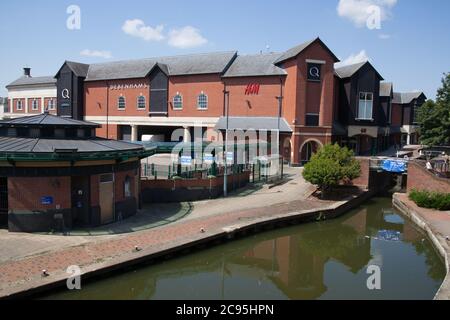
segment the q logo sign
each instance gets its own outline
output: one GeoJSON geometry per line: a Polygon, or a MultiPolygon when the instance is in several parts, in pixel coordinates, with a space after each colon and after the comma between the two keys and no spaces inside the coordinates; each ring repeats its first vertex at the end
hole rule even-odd
{"type": "Polygon", "coordinates": [[[319,64],[308,64],[308,80],[313,81],[320,81],[321,77],[321,65],[319,64]]]}
{"type": "Polygon", "coordinates": [[[68,89],[63,89],[61,93],[62,97],[62,98],[66,99],[70,99],[70,94],[68,89]]]}

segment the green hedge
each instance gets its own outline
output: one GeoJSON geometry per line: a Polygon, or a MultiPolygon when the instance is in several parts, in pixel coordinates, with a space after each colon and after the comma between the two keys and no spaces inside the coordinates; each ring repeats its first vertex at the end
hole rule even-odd
{"type": "Polygon", "coordinates": [[[413,190],[409,193],[409,198],[413,201],[420,207],[441,210],[441,211],[450,210],[450,193],[442,193],[425,191],[413,190]]]}

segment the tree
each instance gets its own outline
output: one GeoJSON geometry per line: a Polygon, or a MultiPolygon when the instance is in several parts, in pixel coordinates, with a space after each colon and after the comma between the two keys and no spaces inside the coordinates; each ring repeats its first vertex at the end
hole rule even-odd
{"type": "Polygon", "coordinates": [[[419,108],[418,115],[418,122],[420,126],[421,144],[432,146],[445,145],[450,145],[450,73],[444,74],[444,75],[442,82],[442,87],[438,89],[437,94],[436,103],[432,100],[428,100],[424,105],[419,108]]]}
{"type": "Polygon", "coordinates": [[[324,197],[325,193],[333,187],[338,185],[342,180],[352,180],[360,176],[361,172],[360,164],[354,157],[354,152],[345,147],[341,147],[337,144],[326,144],[323,148],[319,149],[317,153],[312,156],[310,162],[305,165],[303,173],[305,180],[317,186],[321,193],[322,197],[324,197]]]}

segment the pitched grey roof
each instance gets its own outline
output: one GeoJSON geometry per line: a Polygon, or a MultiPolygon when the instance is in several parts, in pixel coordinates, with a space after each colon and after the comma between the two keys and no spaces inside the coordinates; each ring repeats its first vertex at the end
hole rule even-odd
{"type": "Polygon", "coordinates": [[[390,97],[393,91],[393,84],[389,82],[380,82],[380,96],[383,97],[390,97]]]}
{"type": "Polygon", "coordinates": [[[402,93],[394,92],[394,97],[392,103],[399,104],[408,104],[410,103],[415,99],[419,98],[423,93],[424,92],[410,92],[402,93]]]}
{"type": "MultiPolygon", "coordinates": [[[[247,130],[251,129],[256,130],[278,130],[278,117],[229,117],[228,128],[236,130],[247,130]]],[[[280,120],[280,132],[293,132],[287,121],[282,117],[280,120]]],[[[221,130],[226,130],[226,117],[221,117],[217,123],[214,129],[221,130]]]]}
{"type": "Polygon", "coordinates": [[[140,145],[119,141],[101,139],[100,138],[85,140],[67,140],[49,139],[29,138],[7,137],[0,137],[0,152],[22,152],[45,153],[53,153],[57,149],[63,150],[64,149],[76,149],[78,153],[101,152],[121,151],[140,150],[144,148],[140,145]]]}
{"type": "Polygon", "coordinates": [[[33,77],[23,76],[7,85],[6,88],[9,88],[21,86],[40,85],[56,85],[56,79],[50,76],[38,77],[33,77]]]}
{"type": "Polygon", "coordinates": [[[77,63],[79,62],[66,61],[66,63],[69,67],[75,74],[76,76],[85,78],[87,75],[89,68],[89,64],[77,63]]]}
{"type": "Polygon", "coordinates": [[[352,76],[368,62],[366,61],[364,62],[362,62],[345,66],[338,68],[335,69],[336,74],[342,79],[348,78],[352,76]]]}
{"type": "Polygon", "coordinates": [[[274,65],[274,62],[283,54],[277,53],[271,53],[269,54],[243,55],[236,58],[230,67],[224,75],[224,77],[258,76],[286,75],[287,75],[286,71],[274,65]]]}
{"type": "Polygon", "coordinates": [[[153,68],[157,65],[171,76],[184,75],[204,74],[223,73],[235,58],[237,53],[233,52],[225,52],[201,54],[197,54],[178,56],[154,58],[124,61],[96,64],[91,64],[85,81],[111,80],[116,79],[141,78],[146,77],[153,68]]]}
{"type": "Polygon", "coordinates": [[[282,62],[295,57],[312,44],[317,41],[319,41],[328,51],[334,58],[337,63],[339,60],[334,54],[320,39],[321,38],[317,38],[303,43],[292,48],[284,52],[284,53],[273,63],[278,64],[282,62]]]}
{"type": "Polygon", "coordinates": [[[0,126],[21,125],[36,125],[40,126],[44,125],[57,126],[75,126],[79,127],[81,126],[86,127],[84,126],[91,127],[99,127],[100,125],[92,122],[88,122],[84,121],[76,120],[69,118],[61,117],[53,115],[46,113],[42,114],[17,118],[14,119],[0,120],[0,126]]]}

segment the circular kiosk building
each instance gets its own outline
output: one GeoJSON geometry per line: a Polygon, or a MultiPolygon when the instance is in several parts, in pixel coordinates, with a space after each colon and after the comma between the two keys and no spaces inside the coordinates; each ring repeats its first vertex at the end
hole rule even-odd
{"type": "Polygon", "coordinates": [[[56,116],[46,113],[39,115],[0,121],[0,223],[7,225],[10,232],[33,232],[66,231],[76,227],[93,227],[121,220],[134,215],[139,207],[140,198],[140,159],[149,156],[151,152],[138,145],[124,142],[104,139],[95,137],[95,130],[101,125],[56,116]]]}

